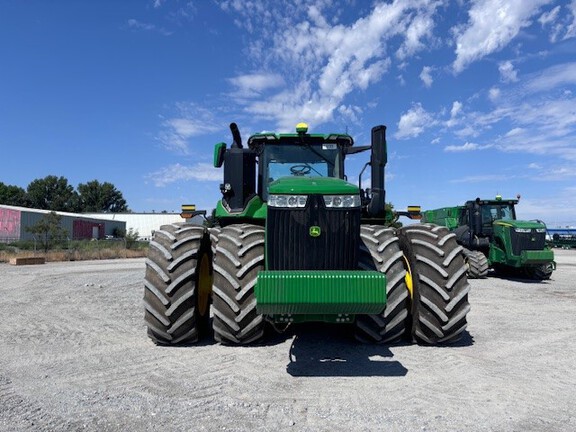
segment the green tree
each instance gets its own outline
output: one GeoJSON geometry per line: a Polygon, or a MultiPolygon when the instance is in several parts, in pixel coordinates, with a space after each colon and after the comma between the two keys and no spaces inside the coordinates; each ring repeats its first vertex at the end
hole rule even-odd
{"type": "Polygon", "coordinates": [[[136,245],[140,236],[138,231],[130,227],[127,232],[123,229],[115,228],[113,232],[114,237],[121,238],[124,240],[126,248],[130,249],[136,245]]]}
{"type": "Polygon", "coordinates": [[[400,222],[398,220],[399,217],[394,210],[394,205],[391,202],[385,203],[386,218],[385,225],[390,227],[399,228],[403,226],[404,225],[400,222]]]}
{"type": "Polygon", "coordinates": [[[132,248],[136,245],[138,241],[139,235],[138,231],[133,229],[131,227],[125,235],[124,238],[127,250],[132,248]]]}
{"type": "Polygon", "coordinates": [[[61,226],[61,221],[62,217],[53,211],[44,216],[34,225],[26,228],[26,230],[36,236],[37,240],[41,241],[42,248],[46,252],[57,243],[67,238],[67,230],[61,226]]]}
{"type": "Polygon", "coordinates": [[[17,186],[7,185],[1,182],[0,183],[0,204],[10,205],[17,206],[26,206],[28,201],[27,199],[26,192],[23,188],[17,186]]]}
{"type": "Polygon", "coordinates": [[[126,201],[123,197],[121,192],[117,190],[113,184],[107,182],[101,183],[96,179],[85,184],[79,184],[78,187],[80,212],[98,212],[109,213],[128,212],[128,207],[126,201]]]}
{"type": "Polygon", "coordinates": [[[78,195],[72,186],[68,184],[67,178],[50,175],[42,179],[36,179],[29,184],[27,190],[27,194],[30,206],[34,208],[56,211],[62,211],[73,212],[78,211],[78,195]]]}

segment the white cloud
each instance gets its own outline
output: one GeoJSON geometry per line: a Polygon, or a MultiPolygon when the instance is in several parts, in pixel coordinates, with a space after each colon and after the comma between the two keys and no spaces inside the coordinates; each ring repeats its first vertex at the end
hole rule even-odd
{"type": "Polygon", "coordinates": [[[254,61],[281,69],[286,82],[282,89],[276,89],[263,100],[247,100],[242,102],[242,109],[256,119],[274,121],[278,130],[292,129],[295,120],[305,119],[317,125],[332,120],[339,107],[349,105],[347,98],[352,92],[366,90],[372,85],[380,81],[390,68],[391,60],[387,51],[392,46],[391,39],[399,47],[394,54],[403,61],[428,47],[425,43],[433,38],[434,15],[442,3],[436,0],[407,0],[376,3],[367,15],[354,20],[348,17],[347,24],[339,23],[338,6],[329,1],[308,2],[305,8],[300,1],[271,2],[262,0],[251,0],[249,4],[232,0],[220,4],[223,10],[232,11],[239,17],[237,24],[255,36],[249,43],[248,51],[254,61]],[[265,50],[262,39],[270,43],[265,50]]]}
{"type": "Polygon", "coordinates": [[[423,133],[426,128],[433,126],[436,122],[432,115],[424,110],[420,103],[414,105],[410,110],[402,115],[398,124],[398,130],[394,137],[401,139],[416,137],[423,133]]]}
{"type": "Polygon", "coordinates": [[[237,89],[236,96],[245,97],[259,97],[263,91],[283,86],[284,84],[284,80],[281,75],[277,74],[253,73],[255,74],[248,74],[240,75],[229,80],[237,89]]]}
{"type": "Polygon", "coordinates": [[[554,193],[550,193],[546,197],[532,198],[525,196],[529,194],[524,194],[517,208],[520,219],[525,220],[537,219],[544,220],[549,228],[570,226],[574,226],[574,216],[576,213],[576,202],[573,198],[576,191],[572,188],[565,188],[554,193]]]}
{"type": "Polygon", "coordinates": [[[532,17],[537,14],[541,6],[550,2],[552,0],[489,0],[481,1],[475,0],[469,12],[469,21],[466,27],[455,29],[456,43],[456,58],[453,64],[454,73],[460,73],[471,63],[503,48],[517,35],[522,28],[530,25],[532,17]]]}
{"type": "Polygon", "coordinates": [[[576,62],[556,65],[548,68],[531,77],[523,88],[530,93],[541,92],[547,92],[559,86],[572,85],[576,85],[576,62]]]}
{"type": "Polygon", "coordinates": [[[508,176],[500,174],[494,174],[492,175],[487,175],[469,176],[458,179],[451,180],[450,183],[480,183],[494,181],[501,181],[513,178],[513,176],[508,176]]]}
{"type": "Polygon", "coordinates": [[[562,38],[565,40],[576,36],[576,0],[572,0],[570,4],[566,6],[571,16],[572,21],[568,26],[566,30],[565,36],[562,38]]]}
{"type": "Polygon", "coordinates": [[[458,101],[454,101],[453,104],[451,111],[451,118],[453,118],[455,117],[461,112],[463,105],[462,103],[458,101]]]}
{"type": "Polygon", "coordinates": [[[538,18],[538,22],[544,27],[544,26],[549,25],[553,23],[557,20],[560,10],[560,6],[556,6],[556,7],[549,11],[550,12],[545,12],[538,18]]]}
{"type": "Polygon", "coordinates": [[[446,126],[450,128],[453,127],[459,123],[458,119],[458,115],[461,113],[463,105],[462,103],[458,101],[454,101],[450,112],[450,118],[449,120],[445,122],[446,126]]]}
{"type": "Polygon", "coordinates": [[[500,80],[506,83],[514,82],[518,81],[517,73],[511,61],[500,62],[499,67],[500,76],[500,80]]]}
{"type": "Polygon", "coordinates": [[[221,181],[222,177],[221,170],[213,167],[213,165],[208,163],[198,163],[192,166],[185,166],[177,163],[165,167],[148,175],[147,178],[151,180],[157,187],[163,187],[173,183],[192,180],[201,181],[221,181]]]}
{"type": "Polygon", "coordinates": [[[360,107],[356,106],[348,105],[341,105],[338,109],[339,114],[345,119],[349,120],[354,123],[358,123],[361,115],[363,111],[360,107]]]}
{"type": "Polygon", "coordinates": [[[572,166],[558,166],[549,168],[538,176],[537,180],[544,181],[552,181],[567,180],[576,177],[576,167],[572,166]]]}
{"type": "Polygon", "coordinates": [[[552,43],[556,42],[559,38],[561,33],[565,30],[565,25],[559,19],[559,15],[561,10],[561,6],[555,6],[552,10],[543,13],[538,19],[538,21],[543,29],[549,28],[550,34],[549,39],[552,43]]]}
{"type": "Polygon", "coordinates": [[[446,146],[444,149],[445,152],[465,152],[477,150],[481,147],[479,145],[474,143],[466,142],[466,143],[460,146],[452,145],[446,146]]]}
{"type": "Polygon", "coordinates": [[[419,76],[423,83],[424,83],[425,87],[430,88],[433,82],[433,79],[431,75],[432,67],[426,66],[424,66],[419,76]]]}
{"type": "Polygon", "coordinates": [[[159,133],[157,138],[167,150],[173,151],[182,154],[188,154],[190,141],[192,137],[214,132],[220,129],[220,124],[216,121],[212,112],[193,104],[179,103],[175,107],[177,112],[175,116],[163,120],[162,125],[163,129],[159,133]]]}
{"type": "Polygon", "coordinates": [[[522,128],[517,128],[514,128],[505,134],[505,137],[511,137],[520,135],[526,132],[526,130],[522,128]]]}
{"type": "Polygon", "coordinates": [[[489,89],[489,91],[488,96],[491,101],[494,102],[498,100],[500,96],[501,92],[501,91],[499,88],[493,87],[489,89]]]}
{"type": "Polygon", "coordinates": [[[139,31],[150,31],[157,32],[165,36],[168,36],[172,34],[172,32],[152,24],[142,22],[135,19],[129,19],[127,22],[128,28],[139,31]]]}
{"type": "Polygon", "coordinates": [[[398,50],[396,54],[399,59],[404,59],[423,49],[424,45],[422,41],[431,37],[434,26],[434,22],[432,16],[435,10],[432,8],[427,10],[423,13],[415,17],[405,34],[405,40],[398,50]]]}
{"type": "Polygon", "coordinates": [[[501,150],[511,152],[519,152],[537,154],[544,154],[548,156],[558,156],[563,159],[576,161],[576,146],[574,142],[574,136],[576,129],[576,99],[558,100],[541,99],[543,100],[530,100],[514,106],[506,115],[507,119],[516,126],[498,141],[498,145],[501,150]]]}
{"type": "Polygon", "coordinates": [[[128,26],[131,28],[139,30],[148,30],[146,31],[154,30],[156,27],[154,25],[141,22],[135,19],[129,19],[128,22],[128,26]]]}

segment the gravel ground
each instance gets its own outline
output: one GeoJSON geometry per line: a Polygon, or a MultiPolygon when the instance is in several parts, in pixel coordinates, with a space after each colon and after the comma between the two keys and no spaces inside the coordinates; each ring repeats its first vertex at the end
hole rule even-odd
{"type": "Polygon", "coordinates": [[[555,250],[558,268],[550,281],[539,283],[491,278],[471,281],[469,328],[462,342],[452,347],[427,347],[414,345],[374,346],[359,345],[351,340],[344,327],[307,325],[271,339],[266,345],[253,347],[224,347],[209,340],[195,346],[180,348],[157,347],[146,337],[142,307],[144,259],[59,263],[17,267],[0,263],[0,431],[183,431],[279,431],[374,431],[561,431],[576,430],[576,251],[555,250]]]}

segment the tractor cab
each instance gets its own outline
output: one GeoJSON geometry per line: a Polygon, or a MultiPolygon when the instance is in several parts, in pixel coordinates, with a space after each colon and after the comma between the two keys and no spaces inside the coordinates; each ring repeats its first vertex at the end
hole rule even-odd
{"type": "Polygon", "coordinates": [[[518,202],[518,199],[507,200],[503,200],[501,196],[497,195],[495,200],[482,200],[478,198],[475,200],[466,202],[461,217],[460,225],[469,225],[471,228],[471,235],[478,237],[485,237],[492,238],[494,233],[494,222],[499,221],[512,221],[516,220],[515,206],[518,202]]]}
{"type": "Polygon", "coordinates": [[[224,181],[221,185],[222,199],[217,203],[216,214],[222,225],[256,219],[265,224],[268,207],[306,207],[307,197],[313,195],[324,196],[326,207],[356,208],[363,219],[379,223],[393,218],[385,213],[384,169],[387,161],[385,126],[373,127],[370,145],[355,146],[352,137],[347,134],[309,134],[307,123],[298,123],[295,133],[280,134],[264,132],[252,135],[244,148],[236,123],[230,124],[233,140],[229,149],[224,142],[217,144],[214,151],[214,167],[224,166],[224,181]],[[346,155],[370,150],[370,160],[363,169],[370,166],[371,187],[367,190],[361,190],[361,172],[358,185],[351,184],[347,181],[344,162],[346,155]]]}
{"type": "Polygon", "coordinates": [[[345,180],[344,167],[344,158],[347,150],[353,143],[351,136],[338,134],[328,135],[313,135],[307,134],[308,126],[304,123],[299,123],[296,128],[297,134],[274,134],[270,133],[258,134],[251,136],[247,144],[258,156],[258,192],[264,201],[268,200],[270,184],[284,177],[308,178],[315,177],[334,178],[345,180]]]}

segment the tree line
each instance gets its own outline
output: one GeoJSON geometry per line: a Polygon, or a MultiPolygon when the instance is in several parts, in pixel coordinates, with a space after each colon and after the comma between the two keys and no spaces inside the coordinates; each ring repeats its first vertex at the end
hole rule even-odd
{"type": "Polygon", "coordinates": [[[130,211],[122,194],[114,185],[108,182],[101,183],[97,180],[93,180],[86,183],[80,183],[76,189],[70,184],[66,178],[49,175],[44,178],[34,180],[24,189],[18,186],[8,185],[0,182],[0,204],[10,205],[54,211],[85,213],[117,213],[130,211]]]}

